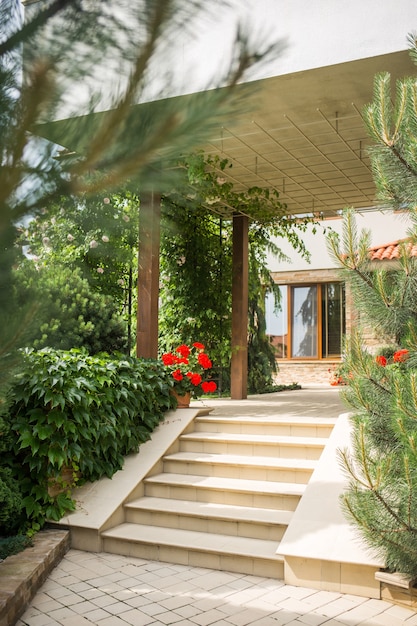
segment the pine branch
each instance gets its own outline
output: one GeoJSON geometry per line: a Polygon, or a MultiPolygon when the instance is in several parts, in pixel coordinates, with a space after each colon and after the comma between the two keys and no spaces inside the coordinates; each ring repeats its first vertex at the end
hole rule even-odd
{"type": "Polygon", "coordinates": [[[23,25],[13,34],[0,44],[0,58],[27,42],[33,37],[33,35],[47,24],[49,20],[70,6],[77,11],[82,11],[79,5],[79,0],[52,0],[45,8],[38,11],[32,19],[25,21],[23,25]]]}

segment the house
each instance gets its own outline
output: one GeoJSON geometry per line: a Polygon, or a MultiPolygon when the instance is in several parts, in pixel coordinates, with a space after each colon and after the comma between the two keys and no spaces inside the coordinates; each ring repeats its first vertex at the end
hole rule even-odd
{"type": "MultiPolygon", "coordinates": [[[[286,263],[270,257],[268,263],[275,282],[279,284],[282,298],[281,310],[275,310],[273,299],[270,295],[266,300],[267,332],[277,351],[278,382],[284,384],[295,382],[314,383],[326,383],[342,360],[343,339],[357,321],[357,316],[336,264],[329,254],[326,245],[326,233],[331,229],[341,235],[342,229],[342,218],[319,221],[315,234],[312,227],[306,235],[305,242],[311,254],[310,262],[295,254],[285,242],[281,246],[290,259],[286,263]]],[[[410,225],[406,214],[376,210],[358,211],[356,219],[358,229],[370,230],[371,234],[370,258],[378,266],[382,263],[393,264],[399,253],[398,241],[405,238],[410,225]]],[[[375,349],[379,341],[372,329],[364,329],[364,337],[370,350],[375,349]]]]}

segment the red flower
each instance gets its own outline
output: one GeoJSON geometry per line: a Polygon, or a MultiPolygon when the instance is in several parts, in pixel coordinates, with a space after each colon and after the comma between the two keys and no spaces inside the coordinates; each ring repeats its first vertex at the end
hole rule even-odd
{"type": "Polygon", "coordinates": [[[407,360],[409,353],[410,352],[406,349],[401,349],[394,353],[393,357],[393,361],[396,362],[403,362],[407,360]]]}
{"type": "Polygon", "coordinates": [[[201,383],[202,379],[201,375],[197,373],[193,373],[189,372],[188,374],[187,372],[187,377],[188,377],[192,385],[197,386],[201,383]]]}
{"type": "Polygon", "coordinates": [[[183,380],[183,374],[182,374],[180,369],[178,369],[173,372],[172,373],[173,378],[177,381],[179,381],[183,380]]]}
{"type": "Polygon", "coordinates": [[[206,381],[202,383],[202,389],[204,393],[210,393],[216,391],[217,387],[216,383],[213,381],[206,381]]]}
{"type": "Polygon", "coordinates": [[[204,379],[208,377],[208,371],[212,366],[212,362],[205,350],[205,345],[199,342],[195,342],[189,346],[185,344],[181,344],[172,351],[162,355],[162,362],[168,369],[174,380],[174,388],[177,393],[182,394],[190,392],[193,397],[199,397],[203,392],[208,393],[216,390],[217,386],[213,381],[203,384],[204,379]]]}
{"type": "Polygon", "coordinates": [[[198,361],[201,366],[205,369],[210,369],[212,366],[212,362],[206,353],[199,353],[198,356],[198,361]]]}
{"type": "Polygon", "coordinates": [[[184,358],[188,358],[188,357],[190,353],[190,349],[187,345],[183,344],[176,348],[176,352],[177,352],[184,358]]]}
{"type": "Polygon", "coordinates": [[[387,359],[385,356],[381,355],[377,356],[376,357],[376,363],[381,366],[385,367],[387,364],[387,359]]]}
{"type": "Polygon", "coordinates": [[[175,364],[177,362],[177,358],[174,354],[170,353],[166,353],[162,355],[162,362],[167,366],[175,364]]]}

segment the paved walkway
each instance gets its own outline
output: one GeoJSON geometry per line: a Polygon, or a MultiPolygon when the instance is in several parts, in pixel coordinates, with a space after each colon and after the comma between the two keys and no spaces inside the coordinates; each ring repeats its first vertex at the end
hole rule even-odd
{"type": "MultiPolygon", "coordinates": [[[[42,586],[16,626],[90,626],[164,626],[172,624],[179,626],[358,626],[417,626],[417,614],[413,611],[378,600],[337,593],[290,586],[272,579],[152,561],[103,553],[97,554],[71,549],[42,586]]],[[[240,405],[245,405],[247,413],[266,414],[271,411],[295,415],[336,415],[347,410],[340,402],[337,389],[325,387],[302,390],[251,398],[240,405]]],[[[234,402],[229,400],[231,409],[234,402]]]]}
{"type": "Polygon", "coordinates": [[[385,626],[417,626],[417,613],[379,600],[290,586],[276,580],[226,572],[155,562],[103,553],[97,554],[70,550],[41,588],[16,626],[88,626],[92,624],[102,626],[164,626],[172,624],[179,626],[341,626],[385,626]]]}

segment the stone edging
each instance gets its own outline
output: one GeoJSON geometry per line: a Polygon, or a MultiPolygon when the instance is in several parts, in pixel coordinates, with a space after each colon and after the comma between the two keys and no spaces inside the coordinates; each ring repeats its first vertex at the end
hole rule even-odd
{"type": "Polygon", "coordinates": [[[18,554],[10,556],[0,563],[0,626],[13,626],[17,620],[24,612],[38,590],[50,573],[66,553],[70,546],[70,532],[65,530],[45,530],[39,532],[34,538],[32,547],[27,548],[18,554]]]}

